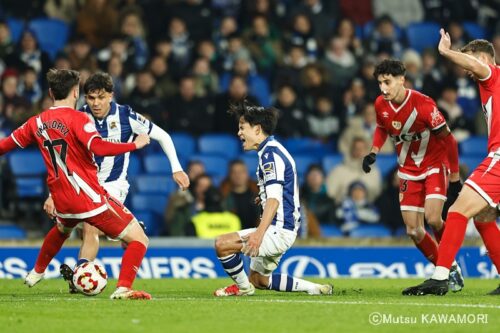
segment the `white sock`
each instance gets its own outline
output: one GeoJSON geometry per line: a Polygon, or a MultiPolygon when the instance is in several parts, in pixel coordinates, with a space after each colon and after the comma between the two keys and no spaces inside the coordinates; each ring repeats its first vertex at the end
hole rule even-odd
{"type": "Polygon", "coordinates": [[[448,268],[440,266],[437,266],[431,278],[437,280],[446,280],[449,278],[449,274],[450,270],[448,268]]]}
{"type": "Polygon", "coordinates": [[[225,257],[220,257],[218,258],[227,274],[230,276],[240,289],[246,289],[250,288],[250,283],[247,275],[244,269],[243,264],[240,253],[236,253],[225,257]]]}

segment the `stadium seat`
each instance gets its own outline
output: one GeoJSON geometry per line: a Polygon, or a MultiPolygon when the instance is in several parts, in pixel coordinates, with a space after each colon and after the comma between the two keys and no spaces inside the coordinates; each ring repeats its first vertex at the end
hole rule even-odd
{"type": "Polygon", "coordinates": [[[241,143],[235,136],[227,134],[207,134],[199,137],[198,142],[198,146],[200,154],[218,154],[225,157],[229,159],[234,159],[241,151],[241,143]]]}
{"type": "Polygon", "coordinates": [[[68,25],[64,21],[56,19],[48,18],[39,18],[32,20],[29,24],[29,28],[33,30],[36,34],[37,39],[41,49],[49,54],[52,59],[55,59],[56,53],[63,49],[68,39],[70,31],[68,25]]]}
{"type": "Polygon", "coordinates": [[[250,152],[246,152],[238,156],[238,159],[243,161],[245,164],[248,170],[251,179],[256,180],[256,173],[258,165],[258,156],[256,152],[252,151],[250,152]]]}
{"type": "Polygon", "coordinates": [[[11,37],[12,41],[16,44],[18,43],[24,29],[24,22],[18,19],[10,17],[6,19],[6,21],[11,33],[11,37]]]}
{"type": "Polygon", "coordinates": [[[134,182],[134,188],[136,193],[147,194],[152,194],[167,195],[167,196],[178,188],[178,186],[173,179],[169,176],[160,176],[143,174],[135,177],[134,182]]]}
{"type": "Polygon", "coordinates": [[[486,136],[471,136],[460,143],[460,150],[462,155],[467,156],[472,156],[476,155],[477,156],[486,157],[487,153],[487,148],[488,140],[486,136]]]}
{"type": "Polygon", "coordinates": [[[205,168],[205,172],[210,176],[218,177],[222,176],[223,177],[227,175],[228,167],[228,163],[229,161],[225,158],[219,155],[207,155],[199,154],[197,155],[192,155],[190,158],[191,161],[199,161],[203,164],[205,168]]]}
{"type": "Polygon", "coordinates": [[[323,171],[327,174],[335,167],[340,164],[343,160],[343,156],[340,154],[331,154],[333,155],[328,155],[324,157],[322,161],[322,165],[323,171]]]}
{"type": "Polygon", "coordinates": [[[322,157],[329,153],[329,147],[321,142],[310,138],[290,138],[283,141],[283,145],[290,153],[293,157],[296,154],[314,154],[322,157]]]}
{"type": "Polygon", "coordinates": [[[468,21],[462,23],[463,28],[472,39],[484,39],[488,38],[488,33],[486,29],[474,22],[468,21]]]}
{"type": "Polygon", "coordinates": [[[129,163],[127,172],[128,176],[134,177],[141,173],[142,173],[142,163],[141,159],[138,154],[130,154],[129,163]]]}
{"type": "Polygon", "coordinates": [[[169,133],[175,146],[178,156],[181,156],[187,159],[192,155],[196,153],[196,140],[190,134],[184,133],[169,133]]]}
{"type": "Polygon", "coordinates": [[[363,225],[358,227],[350,232],[349,236],[353,238],[376,237],[390,237],[391,235],[391,231],[386,227],[382,225],[363,225]]]}
{"type": "Polygon", "coordinates": [[[386,177],[389,173],[391,171],[397,166],[397,156],[392,154],[386,155],[381,154],[377,156],[376,163],[377,167],[379,168],[382,175],[382,177],[386,177]]]}
{"type": "Polygon", "coordinates": [[[14,176],[38,176],[42,175],[46,173],[46,168],[42,156],[39,151],[33,150],[19,150],[11,153],[9,157],[9,164],[11,169],[14,176]]]}
{"type": "Polygon", "coordinates": [[[419,52],[421,52],[427,48],[431,48],[435,49],[439,41],[440,37],[439,31],[441,27],[439,24],[432,22],[422,22],[418,23],[410,23],[406,29],[408,41],[410,48],[414,49],[419,52]]]}
{"type": "Polygon", "coordinates": [[[45,195],[45,183],[43,177],[31,177],[27,178],[23,177],[19,177],[15,179],[17,197],[22,198],[39,198],[45,195]]]}
{"type": "Polygon", "coordinates": [[[138,220],[143,222],[146,229],[146,235],[151,236],[159,236],[161,227],[161,223],[159,219],[153,213],[149,211],[133,211],[134,215],[138,220]]]}
{"type": "Polygon", "coordinates": [[[468,175],[484,160],[485,156],[477,155],[463,155],[459,157],[460,164],[466,165],[468,170],[468,175]]]}
{"type": "Polygon", "coordinates": [[[321,226],[320,224],[321,232],[321,236],[324,237],[342,237],[343,235],[342,231],[336,226],[332,225],[330,225],[322,224],[321,226]]]}
{"type": "Polygon", "coordinates": [[[159,154],[146,155],[143,160],[144,162],[144,171],[149,174],[160,175],[171,175],[172,171],[170,163],[166,155],[162,153],[157,153],[159,154]]]}
{"type": "Polygon", "coordinates": [[[307,171],[310,166],[311,165],[319,163],[318,159],[315,156],[303,154],[301,155],[297,155],[293,156],[293,157],[295,161],[297,174],[299,178],[299,183],[303,183],[305,180],[305,176],[307,171]]]}
{"type": "Polygon", "coordinates": [[[18,240],[27,238],[26,231],[18,226],[16,225],[12,225],[8,224],[10,225],[0,225],[0,239],[5,240],[9,240],[16,239],[18,240]]]}
{"type": "Polygon", "coordinates": [[[147,211],[160,215],[158,216],[163,216],[167,204],[168,198],[166,195],[141,194],[140,194],[141,193],[132,195],[132,211],[147,211]]]}

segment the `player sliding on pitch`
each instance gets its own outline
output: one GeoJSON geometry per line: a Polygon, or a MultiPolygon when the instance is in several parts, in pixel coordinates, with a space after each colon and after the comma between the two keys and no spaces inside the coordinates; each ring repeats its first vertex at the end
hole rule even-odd
{"type": "Polygon", "coordinates": [[[327,284],[318,284],[307,281],[283,274],[272,274],[277,267],[282,256],[292,245],[295,241],[300,224],[300,205],[298,183],[295,162],[288,152],[272,135],[276,127],[278,114],[276,109],[254,106],[244,101],[231,106],[229,113],[235,116],[239,122],[238,135],[245,151],[254,150],[258,152],[259,163],[257,169],[259,192],[259,200],[263,210],[259,227],[226,234],[218,237],[215,242],[216,253],[225,271],[234,280],[235,284],[214,291],[214,296],[245,296],[254,294],[255,288],[289,292],[306,292],[311,295],[332,295],[334,286],[327,284]],[[241,253],[251,257],[249,277],[244,270],[241,253]]]}

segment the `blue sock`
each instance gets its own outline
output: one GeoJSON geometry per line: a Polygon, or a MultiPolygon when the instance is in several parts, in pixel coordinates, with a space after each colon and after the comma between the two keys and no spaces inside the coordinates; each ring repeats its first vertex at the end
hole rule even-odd
{"type": "Polygon", "coordinates": [[[89,262],[89,260],[85,258],[82,258],[78,259],[76,266],[77,267],[87,262],[89,262]]]}
{"type": "Polygon", "coordinates": [[[218,258],[227,274],[234,280],[239,287],[245,289],[249,287],[249,281],[244,268],[240,253],[236,253],[225,257],[220,257],[218,258]]]}

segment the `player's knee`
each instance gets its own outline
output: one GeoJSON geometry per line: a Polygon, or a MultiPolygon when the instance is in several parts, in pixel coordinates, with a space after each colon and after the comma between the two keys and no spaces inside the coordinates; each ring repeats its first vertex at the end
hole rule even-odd
{"type": "Polygon", "coordinates": [[[254,274],[250,276],[249,279],[253,286],[258,289],[267,289],[268,287],[268,278],[257,274],[254,274]]]}
{"type": "Polygon", "coordinates": [[[415,238],[419,235],[420,231],[420,227],[410,226],[406,226],[406,232],[407,236],[412,237],[410,238],[415,238]]]}
{"type": "Polygon", "coordinates": [[[223,251],[225,248],[225,246],[227,243],[225,239],[226,238],[222,236],[218,236],[215,240],[214,246],[217,251],[223,251]]]}
{"type": "Polygon", "coordinates": [[[427,222],[430,226],[434,228],[438,228],[441,226],[442,222],[442,218],[440,214],[435,212],[425,213],[425,218],[427,222]]]}

